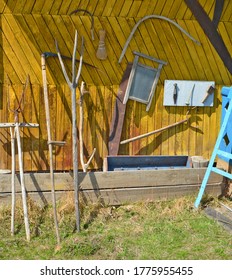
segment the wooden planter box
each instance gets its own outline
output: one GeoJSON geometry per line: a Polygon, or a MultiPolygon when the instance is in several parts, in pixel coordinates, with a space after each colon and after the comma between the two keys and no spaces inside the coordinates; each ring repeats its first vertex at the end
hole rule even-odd
{"type": "MultiPolygon", "coordinates": [[[[118,205],[126,203],[131,203],[139,201],[146,201],[165,200],[192,194],[197,195],[199,189],[205,173],[206,168],[179,168],[172,169],[168,169],[127,171],[101,172],[97,172],[79,173],[80,196],[85,203],[100,203],[104,205],[118,205]]],[[[25,185],[27,190],[27,194],[34,200],[43,205],[51,201],[51,194],[50,173],[25,173],[25,185]]],[[[55,173],[56,192],[57,198],[64,197],[69,193],[74,196],[73,185],[73,177],[68,173],[55,173]]],[[[215,196],[221,195],[225,188],[226,183],[223,177],[215,173],[211,173],[210,177],[208,181],[205,193],[215,196]]],[[[11,203],[11,174],[0,174],[0,203],[11,203]]],[[[19,176],[17,176],[16,185],[16,197],[21,198],[21,190],[19,182],[19,176]]]]}

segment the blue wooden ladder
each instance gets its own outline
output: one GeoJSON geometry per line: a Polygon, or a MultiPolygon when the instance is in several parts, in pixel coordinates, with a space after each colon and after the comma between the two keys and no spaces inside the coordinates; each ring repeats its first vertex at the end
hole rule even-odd
{"type": "Polygon", "coordinates": [[[223,176],[232,180],[232,174],[217,168],[213,166],[215,161],[216,156],[221,156],[228,159],[232,160],[232,154],[224,151],[220,150],[220,145],[226,133],[227,124],[228,124],[232,111],[232,87],[224,87],[223,86],[222,91],[228,92],[228,99],[230,100],[229,105],[225,114],[224,119],[222,123],[214,149],[211,157],[205,174],[199,191],[198,195],[194,204],[195,207],[198,208],[205,190],[210,174],[212,171],[223,176]]]}

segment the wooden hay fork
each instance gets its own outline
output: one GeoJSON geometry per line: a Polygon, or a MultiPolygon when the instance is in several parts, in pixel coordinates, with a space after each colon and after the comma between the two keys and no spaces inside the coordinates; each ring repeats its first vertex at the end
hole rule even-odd
{"type": "Polygon", "coordinates": [[[55,228],[57,240],[57,245],[60,245],[60,239],[58,223],[57,212],[56,202],[55,187],[54,173],[53,152],[53,146],[62,146],[67,142],[63,141],[56,141],[52,140],[51,134],[50,115],[49,105],[48,94],[47,80],[46,69],[46,61],[47,53],[43,53],[41,56],[42,75],[43,81],[43,86],[44,98],[45,108],[46,120],[47,134],[48,140],[47,142],[49,150],[50,169],[50,173],[51,187],[52,197],[53,211],[55,228]]]}
{"type": "Polygon", "coordinates": [[[8,77],[9,84],[8,82],[8,110],[12,113],[14,113],[14,123],[0,123],[0,128],[10,128],[11,142],[11,148],[12,160],[11,173],[12,197],[11,220],[11,234],[14,235],[14,231],[15,205],[15,175],[16,171],[15,164],[15,137],[17,141],[18,153],[19,162],[20,180],[23,206],[24,218],[26,237],[29,242],[30,238],[30,229],[28,215],[27,203],[25,183],[24,181],[23,160],[21,143],[20,134],[20,127],[34,128],[39,126],[39,124],[29,123],[19,123],[19,114],[24,110],[24,104],[23,104],[25,92],[29,82],[29,76],[28,76],[22,92],[20,100],[18,102],[18,107],[11,110],[9,92],[10,81],[8,77]]]}

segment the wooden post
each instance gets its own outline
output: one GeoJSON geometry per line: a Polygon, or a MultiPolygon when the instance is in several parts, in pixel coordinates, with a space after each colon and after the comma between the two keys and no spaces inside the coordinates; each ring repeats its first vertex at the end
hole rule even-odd
{"type": "Polygon", "coordinates": [[[11,235],[14,235],[14,231],[15,231],[14,227],[15,213],[15,168],[16,170],[15,165],[15,131],[12,126],[11,128],[10,126],[11,144],[11,158],[12,156],[11,165],[11,189],[12,197],[11,214],[11,235]]]}
{"type": "Polygon", "coordinates": [[[123,102],[125,95],[132,66],[132,64],[128,64],[121,81],[115,102],[110,129],[109,139],[108,146],[108,151],[109,155],[115,156],[118,155],[120,143],[121,136],[123,127],[126,110],[126,104],[123,104],[123,102]]]}
{"type": "Polygon", "coordinates": [[[77,135],[77,128],[76,109],[76,88],[72,88],[72,144],[73,164],[73,171],[74,181],[75,199],[76,219],[76,224],[78,233],[80,230],[80,219],[79,200],[79,193],[78,174],[78,154],[77,135]]]}
{"type": "Polygon", "coordinates": [[[26,196],[26,192],[24,180],[23,163],[22,154],[21,143],[19,127],[19,123],[17,121],[16,123],[15,130],[17,142],[18,151],[19,165],[21,186],[22,194],[22,198],[24,214],[24,218],[26,234],[27,240],[30,241],[30,231],[28,215],[27,202],[26,196]]]}

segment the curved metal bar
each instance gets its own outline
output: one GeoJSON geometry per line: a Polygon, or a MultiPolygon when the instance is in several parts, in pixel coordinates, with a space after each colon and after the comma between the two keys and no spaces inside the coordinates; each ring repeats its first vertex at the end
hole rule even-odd
{"type": "Polygon", "coordinates": [[[77,9],[73,11],[70,13],[70,15],[74,14],[78,12],[84,12],[90,15],[91,19],[91,36],[93,41],[94,39],[94,19],[92,13],[91,14],[88,10],[82,9],[77,9]]]}
{"type": "Polygon", "coordinates": [[[166,17],[158,15],[147,15],[138,21],[133,28],[125,44],[120,57],[118,63],[122,63],[121,62],[124,56],[130,42],[136,30],[141,23],[148,19],[154,18],[155,19],[161,19],[167,21],[175,26],[180,30],[193,41],[197,44],[200,45],[202,44],[194,38],[185,30],[178,24],[174,21],[166,17]]]}

